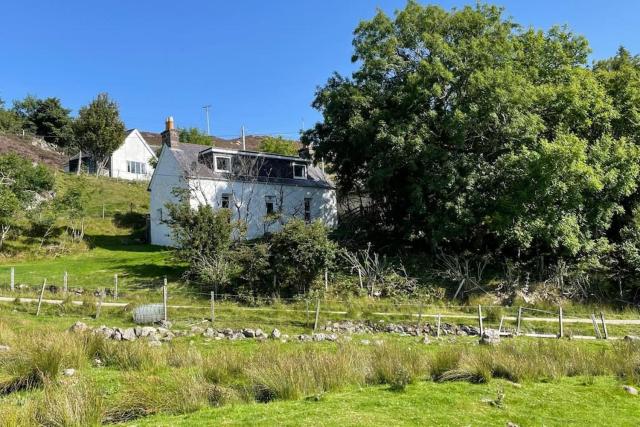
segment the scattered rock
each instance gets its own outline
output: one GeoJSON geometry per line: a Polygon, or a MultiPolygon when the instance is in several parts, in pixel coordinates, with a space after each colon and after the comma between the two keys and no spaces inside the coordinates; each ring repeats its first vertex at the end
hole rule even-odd
{"type": "Polygon", "coordinates": [[[201,334],[206,338],[212,338],[216,337],[217,333],[213,328],[208,328],[201,334]]]}
{"type": "Polygon", "coordinates": [[[10,351],[10,347],[7,345],[0,345],[0,353],[2,352],[6,352],[10,351]]]}
{"type": "Polygon", "coordinates": [[[156,328],[148,326],[145,326],[141,328],[140,332],[140,336],[143,337],[147,337],[151,335],[156,333],[156,328]]]}
{"type": "Polygon", "coordinates": [[[135,332],[133,328],[127,328],[125,329],[120,331],[122,339],[122,340],[129,341],[134,341],[136,340],[136,336],[135,332]]]}
{"type": "Polygon", "coordinates": [[[640,341],[640,337],[638,336],[628,335],[623,338],[626,341],[640,341]]]}
{"type": "Polygon", "coordinates": [[[76,375],[75,374],[75,369],[71,368],[70,368],[63,370],[63,375],[68,377],[76,375]]]}
{"type": "Polygon", "coordinates": [[[323,333],[314,333],[312,336],[312,340],[318,342],[324,341],[326,338],[325,334],[323,333]]]}
{"type": "Polygon", "coordinates": [[[276,328],[275,327],[270,335],[272,339],[280,339],[282,334],[281,335],[281,331],[276,328]]]}
{"type": "MultiPolygon", "coordinates": [[[[202,327],[198,326],[195,326],[191,327],[191,332],[195,334],[201,334],[205,331],[202,327]]],[[[207,328],[207,330],[211,329],[212,328],[207,328]]]]}
{"type": "Polygon", "coordinates": [[[628,393],[632,395],[638,395],[638,391],[635,387],[628,385],[624,385],[622,388],[628,393]]]}
{"type": "Polygon", "coordinates": [[[148,344],[149,347],[158,347],[162,346],[162,343],[160,341],[152,340],[154,341],[149,341],[148,344]]]}
{"type": "Polygon", "coordinates": [[[519,425],[510,421],[509,420],[506,424],[506,427],[519,427],[519,425]]]}
{"type": "Polygon", "coordinates": [[[240,332],[247,338],[255,338],[256,334],[255,330],[251,329],[244,329],[240,332]]]}
{"type": "Polygon", "coordinates": [[[93,360],[93,364],[96,366],[102,366],[103,363],[101,359],[99,358],[94,358],[93,360]]]}
{"type": "Polygon", "coordinates": [[[428,335],[424,335],[423,339],[420,341],[424,344],[430,344],[431,342],[431,341],[428,335]]]}
{"type": "Polygon", "coordinates": [[[363,345],[369,345],[370,343],[371,342],[367,339],[363,339],[359,342],[363,345]]]}
{"type": "Polygon", "coordinates": [[[86,331],[90,328],[84,323],[79,321],[76,321],[68,330],[74,333],[81,333],[86,331]]]}
{"type": "Polygon", "coordinates": [[[298,336],[298,340],[300,341],[307,342],[312,340],[312,337],[308,335],[304,334],[302,334],[298,336]]]}
{"type": "Polygon", "coordinates": [[[171,329],[172,325],[172,322],[167,320],[161,320],[161,321],[157,323],[161,326],[160,327],[168,329],[171,329]]]}
{"type": "Polygon", "coordinates": [[[491,329],[487,329],[485,330],[484,330],[479,342],[481,343],[479,344],[490,345],[494,345],[499,343],[500,341],[500,335],[498,331],[496,330],[491,329]]]}

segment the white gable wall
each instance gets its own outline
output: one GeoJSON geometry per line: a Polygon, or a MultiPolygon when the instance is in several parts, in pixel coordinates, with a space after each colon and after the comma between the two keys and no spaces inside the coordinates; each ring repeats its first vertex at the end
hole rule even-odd
{"type": "Polygon", "coordinates": [[[110,166],[110,173],[111,177],[120,178],[130,180],[149,180],[153,173],[153,169],[149,163],[155,156],[153,152],[136,129],[128,134],[123,143],[112,155],[110,166]],[[142,174],[127,171],[128,161],[133,161],[145,164],[146,173],[142,174]]]}
{"type": "Polygon", "coordinates": [[[174,188],[187,188],[186,182],[171,149],[163,145],[161,153],[159,157],[157,167],[149,186],[149,190],[151,194],[150,201],[150,233],[151,243],[155,245],[168,246],[175,246],[171,233],[170,227],[162,221],[167,220],[168,214],[166,207],[166,203],[176,203],[179,201],[173,193],[174,188]]]}

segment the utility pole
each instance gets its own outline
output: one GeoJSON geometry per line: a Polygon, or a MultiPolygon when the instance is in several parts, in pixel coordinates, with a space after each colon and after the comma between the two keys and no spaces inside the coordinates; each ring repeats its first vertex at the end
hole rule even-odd
{"type": "Polygon", "coordinates": [[[244,125],[242,125],[241,130],[242,148],[243,151],[246,151],[245,134],[245,129],[244,125]]]}
{"type": "Polygon", "coordinates": [[[202,107],[205,111],[206,115],[207,133],[207,135],[210,135],[210,129],[209,114],[209,110],[211,107],[211,105],[210,104],[202,107]]]}

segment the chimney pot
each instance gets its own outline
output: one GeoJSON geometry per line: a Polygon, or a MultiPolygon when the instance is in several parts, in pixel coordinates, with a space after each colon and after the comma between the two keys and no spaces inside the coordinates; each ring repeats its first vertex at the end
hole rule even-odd
{"type": "Polygon", "coordinates": [[[165,130],[161,134],[162,139],[162,143],[170,147],[177,147],[179,144],[179,132],[174,126],[174,120],[172,116],[168,116],[165,122],[165,130]]]}

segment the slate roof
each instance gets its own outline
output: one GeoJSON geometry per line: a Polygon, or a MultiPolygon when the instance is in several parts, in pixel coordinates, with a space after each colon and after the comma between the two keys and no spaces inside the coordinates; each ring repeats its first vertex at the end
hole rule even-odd
{"type": "MultiPolygon", "coordinates": [[[[237,138],[227,139],[211,136],[212,146],[218,148],[233,150],[242,150],[242,141],[240,137],[237,138]]],[[[159,152],[162,142],[161,134],[148,131],[139,131],[148,144],[155,150],[159,152]]],[[[245,146],[247,151],[259,151],[259,146],[266,136],[254,135],[245,135],[245,146]]],[[[297,145],[302,149],[302,145],[296,141],[297,145]]],[[[207,146],[199,146],[203,148],[207,146]]]]}
{"type": "Polygon", "coordinates": [[[234,165],[239,163],[239,158],[258,159],[260,170],[256,181],[297,186],[314,187],[332,189],[334,185],[326,173],[319,167],[314,166],[309,160],[298,157],[275,155],[248,150],[244,151],[233,149],[222,149],[218,147],[208,147],[196,144],[180,143],[177,148],[172,146],[171,150],[186,176],[190,178],[218,179],[229,180],[256,179],[255,175],[248,177],[240,172],[234,165]],[[213,169],[212,163],[206,159],[211,153],[232,156],[232,173],[217,172],[213,169]],[[301,163],[307,165],[307,179],[293,179],[293,163],[301,163]]]}

